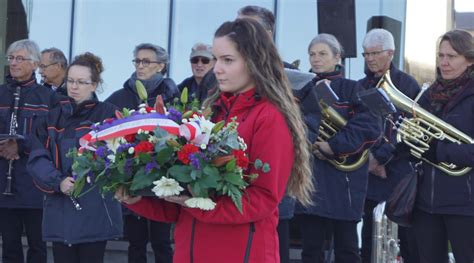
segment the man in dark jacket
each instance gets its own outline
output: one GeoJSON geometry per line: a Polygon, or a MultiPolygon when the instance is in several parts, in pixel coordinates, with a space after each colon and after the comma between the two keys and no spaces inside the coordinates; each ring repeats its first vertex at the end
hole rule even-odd
{"type": "MultiPolygon", "coordinates": [[[[410,162],[407,155],[400,155],[394,154],[396,139],[396,132],[393,128],[393,121],[397,120],[399,116],[403,116],[404,112],[398,111],[390,116],[391,119],[386,118],[383,120],[384,134],[385,138],[381,140],[371,149],[371,153],[369,159],[369,175],[367,196],[365,201],[362,234],[362,246],[361,255],[363,263],[370,263],[371,259],[373,216],[373,209],[381,202],[386,201],[399,181],[405,176],[414,172],[413,166],[410,162]]],[[[407,96],[414,99],[420,90],[419,86],[413,77],[397,69],[392,62],[395,46],[393,37],[391,33],[384,29],[373,29],[366,34],[363,44],[364,52],[363,54],[367,67],[366,77],[358,81],[360,85],[366,89],[376,88],[375,87],[382,76],[390,69],[390,77],[395,87],[407,96]]],[[[411,229],[399,226],[399,235],[401,246],[402,257],[406,263],[418,262],[418,256],[413,234],[411,229]]]]}
{"type": "Polygon", "coordinates": [[[67,97],[67,92],[65,83],[66,71],[68,65],[67,60],[63,52],[59,49],[52,47],[41,51],[41,61],[39,67],[39,72],[42,77],[42,82],[45,87],[48,87],[62,95],[67,97]]]}
{"type": "Polygon", "coordinates": [[[31,146],[31,135],[39,121],[45,118],[50,110],[56,103],[56,95],[52,90],[37,84],[34,73],[40,62],[40,53],[37,44],[30,40],[21,40],[11,44],[7,51],[7,58],[9,65],[10,76],[7,77],[5,85],[0,86],[0,134],[19,134],[25,139],[1,139],[0,144],[0,191],[4,194],[0,194],[0,226],[2,234],[2,262],[24,262],[23,248],[21,240],[22,235],[25,231],[28,242],[27,262],[46,262],[46,246],[41,237],[41,233],[43,198],[42,193],[34,186],[32,178],[26,170],[26,166],[31,146]]]}
{"type": "Polygon", "coordinates": [[[193,75],[191,77],[187,78],[181,82],[178,86],[180,93],[186,86],[190,95],[195,95],[193,96],[202,102],[206,98],[208,94],[209,87],[205,86],[203,80],[209,73],[213,74],[211,70],[213,67],[214,63],[211,46],[203,43],[196,43],[191,50],[190,59],[191,67],[193,75]]]}

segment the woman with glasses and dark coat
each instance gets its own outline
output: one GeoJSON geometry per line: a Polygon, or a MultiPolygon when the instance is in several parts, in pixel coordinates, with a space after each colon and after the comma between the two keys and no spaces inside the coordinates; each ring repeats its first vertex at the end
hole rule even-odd
{"type": "Polygon", "coordinates": [[[103,70],[101,59],[89,52],[76,57],[68,68],[66,78],[67,92],[70,101],[62,101],[60,105],[51,110],[46,119],[38,125],[27,166],[36,186],[45,193],[43,204],[43,240],[52,242],[54,262],[59,263],[99,263],[103,262],[107,240],[121,238],[123,229],[121,205],[108,194],[104,196],[99,192],[98,188],[91,189],[86,185],[83,191],[89,191],[78,198],[72,198],[70,195],[74,187],[74,178],[71,172],[72,159],[67,157],[67,153],[72,149],[79,147],[79,139],[90,131],[91,124],[113,117],[115,113],[116,107],[110,104],[98,101],[95,91],[102,81],[100,74],[103,70]]]}
{"type": "MultiPolygon", "coordinates": [[[[136,80],[140,80],[145,87],[148,95],[147,104],[153,106],[158,95],[162,96],[164,103],[172,102],[174,98],[179,96],[179,91],[172,79],[164,77],[166,73],[169,60],[169,56],[165,49],[159,46],[147,43],[142,43],[135,47],[133,62],[136,70],[132,75],[124,84],[123,88],[113,93],[106,101],[117,106],[120,110],[124,108],[131,109],[138,109],[139,105],[143,103],[139,98],[135,84],[136,80]]],[[[124,230],[125,238],[129,241],[128,256],[129,262],[140,263],[147,263],[146,245],[150,240],[154,253],[156,262],[167,263],[171,263],[173,251],[171,247],[170,232],[171,225],[166,223],[149,220],[134,213],[129,210],[124,208],[124,230]]]]}

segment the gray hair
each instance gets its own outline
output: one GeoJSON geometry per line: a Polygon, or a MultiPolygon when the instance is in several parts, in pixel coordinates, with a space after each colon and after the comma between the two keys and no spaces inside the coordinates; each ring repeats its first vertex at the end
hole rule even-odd
{"type": "Polygon", "coordinates": [[[375,28],[375,29],[370,30],[366,35],[363,42],[363,48],[365,49],[380,46],[384,50],[395,50],[395,45],[393,35],[388,31],[384,29],[379,28],[375,28]]]}
{"type": "Polygon", "coordinates": [[[160,46],[149,43],[143,43],[136,46],[133,52],[134,57],[136,57],[139,51],[142,50],[150,50],[154,52],[156,56],[157,62],[165,64],[165,66],[161,72],[164,76],[166,74],[168,66],[169,60],[169,56],[166,50],[160,46]]]}
{"type": "Polygon", "coordinates": [[[46,49],[45,48],[42,52],[41,50],[41,54],[49,53],[49,56],[52,63],[56,63],[60,65],[63,69],[66,69],[68,65],[67,60],[63,52],[57,48],[53,47],[50,48],[46,49]]]}
{"type": "Polygon", "coordinates": [[[19,40],[15,42],[14,42],[8,47],[7,51],[7,55],[10,55],[15,52],[21,50],[26,50],[28,54],[30,59],[35,62],[39,63],[41,59],[40,51],[39,47],[34,41],[27,39],[22,39],[24,40],[19,40]]]}
{"type": "Polygon", "coordinates": [[[315,45],[320,43],[328,45],[334,56],[338,54],[342,57],[344,51],[342,46],[335,36],[330,34],[324,33],[322,33],[313,38],[310,43],[308,47],[308,54],[310,51],[311,47],[315,45]]]}

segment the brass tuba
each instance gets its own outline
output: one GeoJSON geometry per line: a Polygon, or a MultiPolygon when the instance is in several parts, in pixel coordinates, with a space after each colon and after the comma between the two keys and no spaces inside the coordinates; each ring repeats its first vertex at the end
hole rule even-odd
{"type": "Polygon", "coordinates": [[[401,120],[398,126],[397,133],[397,143],[402,142],[409,146],[411,155],[428,163],[448,174],[454,176],[460,176],[465,174],[471,170],[471,167],[459,167],[455,164],[443,162],[437,163],[433,163],[426,159],[421,157],[423,153],[429,149],[431,141],[435,139],[442,140],[446,140],[453,143],[462,144],[473,144],[474,140],[464,133],[429,112],[398,90],[391,81],[389,70],[382,77],[376,87],[384,90],[396,108],[412,115],[410,118],[406,117],[401,120]]]}
{"type": "MultiPolygon", "coordinates": [[[[346,125],[347,122],[344,117],[339,114],[336,110],[321,100],[320,99],[319,105],[320,103],[321,112],[322,116],[319,131],[318,141],[327,141],[346,125]]],[[[341,171],[348,172],[356,170],[362,166],[368,159],[369,154],[367,149],[360,154],[357,160],[351,163],[348,162],[347,157],[336,159],[328,159],[327,161],[331,163],[335,168],[341,171]]]]}

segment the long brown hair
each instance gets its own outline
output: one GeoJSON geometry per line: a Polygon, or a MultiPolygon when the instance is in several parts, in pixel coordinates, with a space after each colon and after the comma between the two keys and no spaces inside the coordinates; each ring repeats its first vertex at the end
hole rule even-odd
{"type": "MultiPolygon", "coordinates": [[[[297,103],[290,88],[288,80],[284,72],[283,63],[269,35],[261,25],[256,21],[251,19],[238,19],[232,22],[226,22],[219,27],[215,34],[215,38],[227,36],[235,45],[237,50],[245,60],[249,72],[256,85],[256,92],[261,96],[268,99],[274,105],[275,105],[284,116],[291,133],[294,146],[294,161],[292,169],[292,173],[289,179],[287,189],[289,195],[294,197],[300,201],[303,205],[307,205],[311,204],[311,194],[314,190],[310,165],[310,156],[309,145],[305,135],[306,127],[304,123],[297,103]]],[[[220,96],[219,90],[204,102],[204,106],[211,106],[220,96]]]]}

